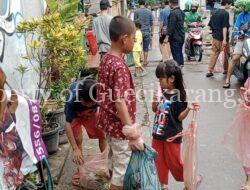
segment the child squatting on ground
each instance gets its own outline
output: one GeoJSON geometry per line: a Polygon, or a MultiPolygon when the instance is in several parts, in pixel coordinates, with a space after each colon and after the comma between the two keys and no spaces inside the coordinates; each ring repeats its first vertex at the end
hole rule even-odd
{"type": "MultiPolygon", "coordinates": [[[[98,115],[99,115],[99,111],[97,103],[94,101],[96,98],[96,88],[91,88],[96,85],[96,81],[91,78],[86,78],[82,80],[74,82],[70,87],[69,91],[70,93],[67,98],[67,101],[65,105],[65,109],[66,121],[65,130],[68,138],[73,150],[73,162],[81,166],[84,162],[83,157],[83,151],[82,147],[83,137],[82,126],[84,126],[90,139],[99,139],[99,147],[101,151],[105,150],[107,144],[105,140],[105,136],[103,132],[96,128],[98,115]]],[[[79,184],[80,175],[78,171],[73,175],[72,184],[78,186],[79,184]]]]}
{"type": "Polygon", "coordinates": [[[136,30],[135,41],[133,49],[133,58],[135,66],[135,77],[139,76],[143,76],[147,73],[143,67],[142,67],[140,59],[142,50],[142,44],[143,38],[140,28],[141,30],[141,25],[139,21],[135,21],[136,30]]]}
{"type": "Polygon", "coordinates": [[[161,96],[158,92],[154,94],[154,100],[152,104],[152,108],[155,113],[155,119],[153,129],[153,136],[152,147],[158,152],[158,156],[156,159],[156,166],[160,182],[164,190],[168,189],[168,176],[169,170],[177,182],[183,182],[183,163],[181,157],[181,147],[182,137],[178,138],[172,142],[167,142],[167,139],[173,137],[179,133],[183,130],[182,122],[188,115],[191,110],[196,110],[200,108],[199,103],[187,103],[187,99],[185,90],[184,85],[182,73],[180,68],[174,60],[169,60],[165,62],[158,65],[156,69],[156,76],[159,80],[161,89],[160,90],[161,96]]]}
{"type": "Polygon", "coordinates": [[[130,71],[123,58],[124,54],[132,52],[135,39],[135,33],[136,31],[134,23],[128,18],[120,16],[117,16],[112,19],[109,29],[111,42],[111,50],[105,55],[104,55],[101,61],[98,77],[97,99],[100,104],[100,114],[98,123],[98,127],[105,132],[107,141],[111,150],[110,151],[111,155],[110,164],[112,172],[111,185],[110,190],[123,190],[123,185],[124,177],[131,155],[131,150],[128,143],[133,140],[122,133],[123,126],[127,125],[131,126],[135,123],[136,115],[136,102],[135,93],[131,93],[131,90],[134,91],[134,83],[130,71]]]}

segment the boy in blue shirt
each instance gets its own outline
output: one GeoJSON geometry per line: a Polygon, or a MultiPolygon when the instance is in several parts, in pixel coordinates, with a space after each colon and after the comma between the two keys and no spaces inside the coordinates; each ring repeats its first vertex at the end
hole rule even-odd
{"type": "MultiPolygon", "coordinates": [[[[65,130],[68,138],[73,150],[73,162],[81,166],[84,162],[83,157],[82,141],[83,143],[83,135],[82,126],[84,126],[90,139],[99,139],[99,147],[102,152],[105,150],[106,146],[105,135],[100,129],[96,128],[97,123],[99,115],[98,105],[96,101],[96,83],[95,79],[91,78],[84,78],[83,80],[72,83],[70,87],[69,92],[65,106],[65,111],[66,119],[65,130]]],[[[79,181],[80,177],[78,172],[76,172],[73,177],[72,182],[75,185],[79,185],[79,181]]]]}

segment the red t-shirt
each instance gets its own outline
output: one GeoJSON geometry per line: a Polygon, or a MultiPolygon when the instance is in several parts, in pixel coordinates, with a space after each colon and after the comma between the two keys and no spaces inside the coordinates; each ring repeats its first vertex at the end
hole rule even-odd
{"type": "Polygon", "coordinates": [[[136,104],[134,85],[132,77],[129,69],[126,64],[124,60],[120,58],[110,54],[106,54],[101,61],[98,79],[97,94],[97,99],[100,105],[100,114],[98,124],[97,126],[105,132],[107,136],[122,139],[126,139],[122,132],[122,129],[124,125],[121,121],[117,116],[117,111],[115,105],[115,101],[119,98],[124,98],[128,109],[128,111],[133,123],[135,122],[136,104]]]}

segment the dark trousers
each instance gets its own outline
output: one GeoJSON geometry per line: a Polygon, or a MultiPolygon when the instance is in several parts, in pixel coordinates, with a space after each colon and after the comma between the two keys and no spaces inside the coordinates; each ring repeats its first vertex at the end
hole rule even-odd
{"type": "Polygon", "coordinates": [[[173,58],[178,64],[179,66],[183,66],[184,64],[183,49],[183,47],[184,43],[176,42],[170,42],[170,46],[173,58]]]}

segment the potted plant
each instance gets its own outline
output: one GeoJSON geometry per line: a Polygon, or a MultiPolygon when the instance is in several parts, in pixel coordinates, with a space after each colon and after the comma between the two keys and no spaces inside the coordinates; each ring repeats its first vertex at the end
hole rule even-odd
{"type": "Polygon", "coordinates": [[[52,122],[50,119],[50,117],[48,117],[48,111],[46,106],[43,106],[41,110],[43,120],[42,137],[44,141],[48,154],[52,154],[56,152],[57,152],[59,145],[59,140],[60,142],[59,135],[59,131],[61,127],[59,124],[60,123],[52,122]]]}
{"type": "MultiPolygon", "coordinates": [[[[24,74],[32,69],[36,72],[39,77],[39,81],[37,85],[38,89],[35,97],[40,103],[43,115],[43,135],[46,145],[57,147],[51,144],[51,141],[46,144],[46,136],[50,136],[53,134],[54,136],[48,139],[57,139],[58,134],[61,127],[59,123],[55,118],[55,114],[61,113],[60,117],[64,115],[62,110],[57,110],[63,106],[64,97],[67,94],[65,93],[73,79],[76,78],[80,70],[85,67],[86,60],[85,52],[81,43],[83,33],[83,29],[88,25],[88,20],[77,17],[69,22],[59,13],[54,13],[50,10],[40,21],[36,18],[29,20],[25,20],[18,25],[18,32],[23,33],[26,44],[26,55],[22,57],[29,62],[28,66],[21,65],[16,69],[24,74]],[[50,99],[45,99],[42,93],[47,95],[50,99]]],[[[52,143],[56,143],[58,148],[58,140],[52,143]]],[[[61,118],[62,121],[65,118],[61,118]]],[[[53,148],[54,151],[57,148],[53,148]]]]}

